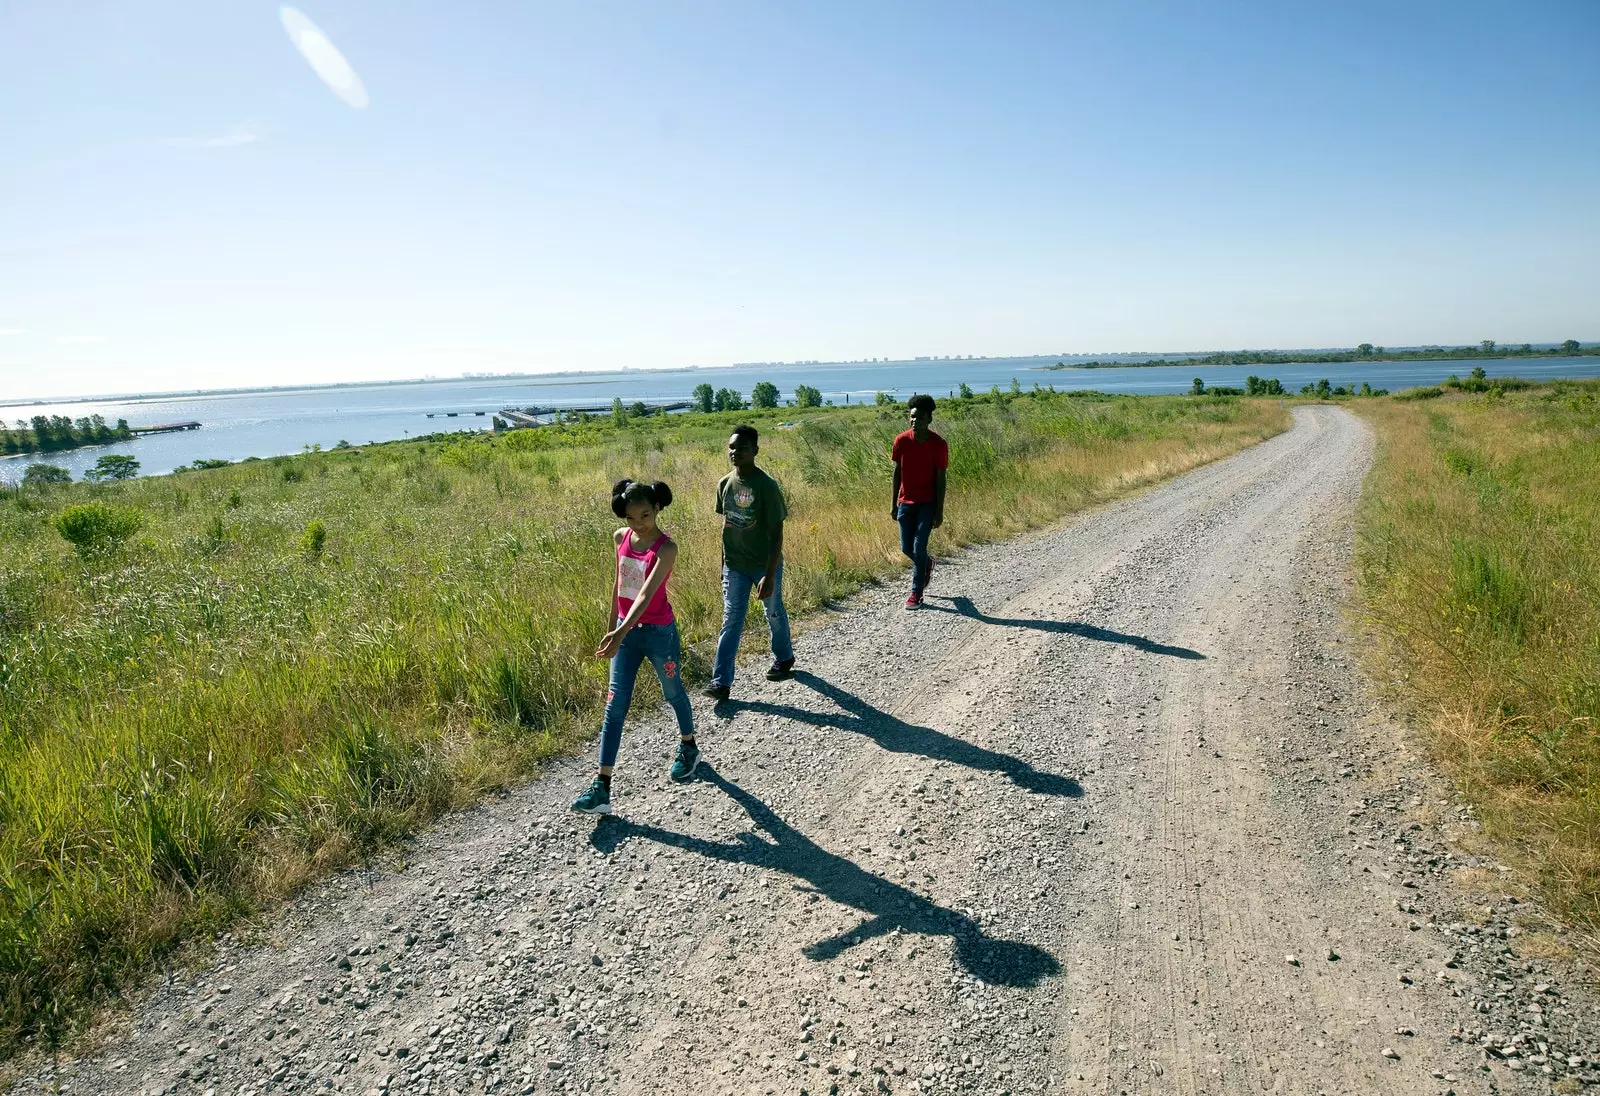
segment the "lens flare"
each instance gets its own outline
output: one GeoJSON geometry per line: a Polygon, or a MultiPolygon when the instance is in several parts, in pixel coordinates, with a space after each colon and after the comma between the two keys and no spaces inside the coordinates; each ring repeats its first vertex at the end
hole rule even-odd
{"type": "Polygon", "coordinates": [[[291,41],[321,80],[343,101],[354,108],[365,108],[369,103],[368,94],[359,77],[342,54],[322,30],[298,9],[285,5],[280,7],[280,19],[291,41]]]}

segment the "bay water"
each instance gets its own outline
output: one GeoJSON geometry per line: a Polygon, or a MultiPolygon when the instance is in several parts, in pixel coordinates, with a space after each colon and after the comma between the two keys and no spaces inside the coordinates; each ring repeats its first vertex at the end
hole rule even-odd
{"type": "Polygon", "coordinates": [[[0,460],[0,482],[15,482],[28,464],[42,461],[68,468],[77,480],[105,453],[128,453],[140,459],[143,475],[166,473],[200,459],[236,460],[296,453],[310,447],[332,448],[343,440],[355,445],[445,431],[490,429],[492,415],[505,407],[609,407],[611,401],[658,403],[686,401],[699,383],[738,391],[747,401],[756,382],[772,381],[789,400],[797,384],[813,386],[835,404],[871,402],[880,390],[902,400],[917,391],[949,397],[965,382],[976,392],[1008,388],[1014,378],[1025,391],[1040,386],[1133,394],[1168,394],[1189,391],[1196,375],[1208,385],[1243,387],[1247,374],[1278,378],[1289,392],[1325,377],[1334,385],[1370,385],[1393,390],[1440,382],[1452,373],[1464,375],[1480,364],[1493,376],[1518,376],[1533,380],[1600,377],[1600,357],[1234,366],[1133,367],[1138,356],[1123,356],[1129,367],[1047,370],[1045,365],[1090,361],[1086,358],[983,358],[843,363],[748,365],[712,368],[552,374],[510,378],[488,377],[0,405],[0,419],[9,424],[37,415],[102,416],[110,423],[124,417],[134,427],[198,420],[199,430],[143,436],[132,441],[49,454],[31,454],[0,460]]]}

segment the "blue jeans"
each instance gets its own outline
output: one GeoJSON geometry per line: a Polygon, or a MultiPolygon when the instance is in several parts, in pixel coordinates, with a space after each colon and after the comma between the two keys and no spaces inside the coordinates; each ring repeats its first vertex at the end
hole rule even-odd
{"type": "Polygon", "coordinates": [[[920,594],[926,586],[930,577],[931,559],[927,548],[933,525],[935,507],[933,503],[903,503],[898,503],[897,518],[900,528],[902,553],[913,561],[913,593],[920,594]]]}
{"type": "Polygon", "coordinates": [[[619,751],[624,720],[630,706],[638,672],[646,658],[651,662],[659,679],[664,697],[675,713],[681,736],[692,736],[694,732],[692,708],[680,676],[680,640],[676,623],[659,625],[639,624],[628,632],[610,663],[610,681],[602,728],[599,765],[605,767],[614,765],[619,751]]]}
{"type": "MultiPolygon", "coordinates": [[[[719,687],[730,687],[734,677],[734,666],[745,623],[751,594],[763,576],[762,572],[747,573],[730,569],[724,564],[722,583],[724,599],[724,617],[715,657],[711,685],[719,687]]],[[[788,661],[794,658],[789,621],[782,600],[782,565],[781,560],[775,572],[772,594],[761,603],[769,626],[771,650],[775,661],[788,661]]]]}

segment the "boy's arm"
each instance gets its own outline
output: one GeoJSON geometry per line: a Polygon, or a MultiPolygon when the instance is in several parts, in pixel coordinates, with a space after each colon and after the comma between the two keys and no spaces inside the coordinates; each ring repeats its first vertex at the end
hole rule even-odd
{"type": "Polygon", "coordinates": [[[787,508],[780,489],[775,488],[764,509],[763,520],[770,522],[772,527],[772,538],[766,570],[757,588],[757,598],[763,601],[770,597],[776,586],[776,573],[782,558],[784,522],[787,515],[787,508]]]}
{"type": "Polygon", "coordinates": [[[770,597],[775,587],[777,569],[782,559],[783,537],[783,519],[779,519],[774,525],[772,543],[766,570],[757,587],[757,599],[764,601],[770,597]]]}
{"type": "Polygon", "coordinates": [[[900,492],[901,478],[901,465],[899,460],[894,460],[893,465],[891,503],[891,518],[898,521],[898,497],[900,492]]]}
{"type": "Polygon", "coordinates": [[[933,518],[932,523],[935,528],[941,527],[944,519],[944,507],[946,488],[946,472],[945,468],[938,468],[935,474],[935,498],[933,518]]]}

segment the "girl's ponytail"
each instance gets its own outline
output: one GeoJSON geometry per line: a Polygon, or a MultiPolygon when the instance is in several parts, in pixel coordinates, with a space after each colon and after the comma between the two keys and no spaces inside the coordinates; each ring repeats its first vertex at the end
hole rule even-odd
{"type": "Polygon", "coordinates": [[[669,485],[663,481],[656,481],[651,487],[655,506],[659,509],[664,509],[670,505],[673,499],[672,491],[669,485]]]}
{"type": "Polygon", "coordinates": [[[635,485],[635,481],[625,478],[615,482],[612,487],[611,505],[614,513],[618,518],[626,518],[627,494],[628,490],[635,485]]]}

